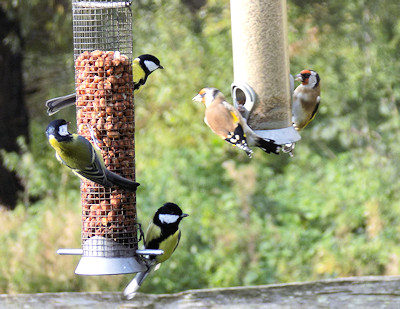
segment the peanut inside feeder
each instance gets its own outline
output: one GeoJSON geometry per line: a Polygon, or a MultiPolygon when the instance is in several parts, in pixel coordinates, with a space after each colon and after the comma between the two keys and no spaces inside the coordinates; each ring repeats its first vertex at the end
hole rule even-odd
{"type": "MultiPolygon", "coordinates": [[[[126,178],[134,180],[135,171],[134,152],[134,115],[132,66],[128,57],[117,51],[104,51],[96,50],[91,52],[86,51],[79,55],[75,62],[76,73],[77,117],[78,133],[93,142],[88,125],[92,128],[106,165],[108,169],[126,178]]],[[[82,222],[83,256],[102,256],[106,257],[125,256],[133,256],[137,248],[136,227],[136,201],[134,193],[125,191],[115,187],[107,188],[87,180],[81,180],[82,222]],[[85,246],[85,242],[94,237],[100,237],[108,240],[98,245],[98,242],[91,242],[91,246],[85,246]]]]}

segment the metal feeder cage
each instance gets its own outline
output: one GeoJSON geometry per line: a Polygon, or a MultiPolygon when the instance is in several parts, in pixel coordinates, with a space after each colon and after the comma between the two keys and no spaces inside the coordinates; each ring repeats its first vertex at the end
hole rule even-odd
{"type": "MultiPolygon", "coordinates": [[[[135,180],[135,146],[134,135],[135,131],[132,65],[132,18],[129,1],[114,1],[110,0],[84,1],[72,1],[76,96],[76,109],[78,133],[96,144],[100,149],[108,169],[126,178],[135,180]]],[[[82,225],[82,249],[61,249],[60,254],[83,254],[74,273],[82,275],[106,275],[131,273],[143,271],[145,267],[137,252],[138,247],[136,207],[136,194],[115,188],[105,188],[93,182],[81,180],[82,225]]]]}

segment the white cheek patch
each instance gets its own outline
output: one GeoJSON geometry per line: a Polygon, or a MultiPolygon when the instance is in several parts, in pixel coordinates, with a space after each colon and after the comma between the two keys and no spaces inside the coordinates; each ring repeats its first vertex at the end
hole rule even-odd
{"type": "Polygon", "coordinates": [[[146,60],[145,59],[144,64],[150,72],[151,72],[159,68],[159,66],[152,61],[148,60],[146,60]]]}
{"type": "Polygon", "coordinates": [[[207,92],[205,95],[204,100],[204,102],[207,108],[210,104],[211,104],[214,99],[213,94],[211,92],[207,92]]]}
{"type": "Polygon", "coordinates": [[[67,129],[67,124],[63,125],[59,127],[59,132],[58,132],[60,136],[65,136],[69,135],[68,128],[67,129]]]}
{"type": "Polygon", "coordinates": [[[159,214],[159,218],[160,222],[165,223],[163,224],[168,224],[175,223],[179,218],[179,216],[178,215],[166,214],[159,214]]]}
{"type": "Polygon", "coordinates": [[[308,88],[313,88],[315,87],[317,83],[317,79],[315,74],[311,74],[313,75],[310,75],[308,84],[306,86],[310,87],[308,88]]]}

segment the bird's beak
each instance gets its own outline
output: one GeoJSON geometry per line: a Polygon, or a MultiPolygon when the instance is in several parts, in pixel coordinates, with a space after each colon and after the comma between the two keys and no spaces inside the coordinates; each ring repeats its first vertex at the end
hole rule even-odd
{"type": "Polygon", "coordinates": [[[298,81],[302,82],[303,80],[303,78],[301,74],[298,74],[295,76],[295,80],[298,81]]]}
{"type": "Polygon", "coordinates": [[[164,69],[165,68],[161,65],[160,64],[158,68],[160,69],[164,69]]]}
{"type": "Polygon", "coordinates": [[[202,96],[199,94],[195,96],[195,98],[194,96],[192,100],[194,101],[201,102],[202,102],[202,96]]]}
{"type": "Polygon", "coordinates": [[[181,216],[181,218],[188,217],[189,215],[185,213],[184,212],[181,216]]]}

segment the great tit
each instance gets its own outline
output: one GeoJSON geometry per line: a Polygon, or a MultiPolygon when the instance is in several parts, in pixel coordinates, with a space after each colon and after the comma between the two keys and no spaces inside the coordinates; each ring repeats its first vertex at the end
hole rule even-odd
{"type": "Polygon", "coordinates": [[[153,271],[157,270],[162,262],[166,261],[172,254],[178,246],[181,235],[181,231],[179,229],[179,224],[183,218],[187,217],[188,214],[183,213],[179,206],[173,203],[168,202],[158,209],[147,229],[144,244],[145,249],[160,249],[164,251],[163,255],[151,256],[147,259],[147,270],[143,272],[139,272],[131,282],[127,286],[124,291],[124,295],[129,299],[133,298],[146,277],[153,271]]]}
{"type": "Polygon", "coordinates": [[[278,154],[281,147],[274,143],[274,140],[266,140],[258,136],[247,124],[245,119],[241,115],[239,111],[233,106],[227,102],[222,92],[215,88],[203,88],[192,100],[204,103],[206,107],[204,122],[208,125],[210,129],[224,140],[245,151],[248,156],[251,158],[253,151],[248,147],[253,145],[259,147],[265,152],[278,154]]]}
{"type": "Polygon", "coordinates": [[[320,103],[320,78],[317,72],[312,70],[304,70],[296,75],[296,80],[302,83],[295,89],[293,94],[292,115],[292,121],[295,129],[299,131],[306,127],[315,117],[320,103]]]}
{"type": "MultiPolygon", "coordinates": [[[[149,75],[153,72],[158,69],[165,69],[160,63],[158,58],[152,55],[148,54],[144,54],[134,59],[132,65],[133,74],[134,92],[135,94],[141,86],[145,84],[149,75]]],[[[76,100],[76,94],[74,93],[68,95],[51,99],[46,102],[47,111],[49,116],[50,116],[56,113],[60,110],[68,106],[75,104],[76,100]]]]}
{"type": "Polygon", "coordinates": [[[56,158],[62,163],[68,167],[77,175],[82,178],[85,178],[108,188],[112,187],[114,185],[128,191],[134,192],[140,184],[110,171],[106,168],[103,158],[99,150],[95,147],[85,138],[77,134],[72,134],[68,132],[68,123],[63,119],[56,119],[49,124],[46,130],[46,134],[50,144],[56,150],[56,158]]]}

